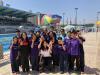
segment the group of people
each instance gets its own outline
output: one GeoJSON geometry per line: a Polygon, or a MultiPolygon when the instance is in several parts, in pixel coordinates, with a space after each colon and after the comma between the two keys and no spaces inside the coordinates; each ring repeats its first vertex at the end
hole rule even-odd
{"type": "Polygon", "coordinates": [[[81,32],[78,30],[74,30],[74,29],[67,32],[67,35],[64,30],[65,29],[61,29],[61,31],[60,35],[56,35],[58,34],[54,31],[49,31],[46,29],[45,29],[41,31],[35,31],[37,32],[31,31],[30,32],[30,37],[26,32],[20,33],[20,32],[18,29],[16,32],[16,36],[14,36],[10,47],[10,57],[11,63],[12,73],[18,73],[19,71],[19,67],[21,67],[23,72],[29,72],[32,68],[32,72],[33,71],[45,72],[46,70],[52,72],[54,72],[59,66],[59,71],[60,71],[62,75],[65,72],[70,72],[74,70],[77,71],[84,72],[84,65],[85,67],[84,59],[84,55],[83,42],[86,40],[81,36],[81,32]],[[31,65],[31,68],[30,67],[31,65]]]}

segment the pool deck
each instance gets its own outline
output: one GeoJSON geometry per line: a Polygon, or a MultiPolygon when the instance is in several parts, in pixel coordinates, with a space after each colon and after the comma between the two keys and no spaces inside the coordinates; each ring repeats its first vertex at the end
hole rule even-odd
{"type": "MultiPolygon", "coordinates": [[[[87,33],[85,34],[84,35],[85,39],[86,37],[86,42],[84,43],[85,57],[85,61],[86,67],[85,65],[85,70],[84,74],[76,74],[74,73],[72,74],[65,73],[63,74],[58,73],[60,72],[56,73],[35,73],[37,72],[27,74],[23,73],[25,74],[22,73],[17,75],[100,75],[100,33],[96,34],[97,33],[87,33]]],[[[9,55],[6,54],[4,57],[4,59],[0,60],[0,75],[15,75],[11,73],[11,69],[9,59],[9,55]]]]}

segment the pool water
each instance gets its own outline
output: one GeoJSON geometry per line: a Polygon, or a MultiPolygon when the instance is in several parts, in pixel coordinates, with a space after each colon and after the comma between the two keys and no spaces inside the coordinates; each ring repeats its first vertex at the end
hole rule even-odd
{"type": "Polygon", "coordinates": [[[17,35],[13,33],[14,34],[0,34],[0,45],[4,46],[3,47],[3,52],[7,52],[8,51],[13,37],[17,35]]]}

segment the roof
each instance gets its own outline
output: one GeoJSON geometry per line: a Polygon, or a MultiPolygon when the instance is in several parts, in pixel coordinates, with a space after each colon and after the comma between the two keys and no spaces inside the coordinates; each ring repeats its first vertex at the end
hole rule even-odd
{"type": "Polygon", "coordinates": [[[20,18],[33,16],[37,14],[29,12],[16,9],[4,6],[0,6],[0,16],[8,16],[20,18]]]}

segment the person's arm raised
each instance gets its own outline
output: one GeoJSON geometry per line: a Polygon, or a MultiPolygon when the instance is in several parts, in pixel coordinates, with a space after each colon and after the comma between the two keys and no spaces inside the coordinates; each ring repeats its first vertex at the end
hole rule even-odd
{"type": "Polygon", "coordinates": [[[40,37],[40,42],[38,46],[39,50],[40,49],[43,41],[40,37]]]}
{"type": "Polygon", "coordinates": [[[32,39],[31,49],[32,48],[34,47],[34,40],[32,39]]]}
{"type": "Polygon", "coordinates": [[[62,40],[62,45],[64,52],[66,50],[65,46],[63,41],[62,40]]]}

